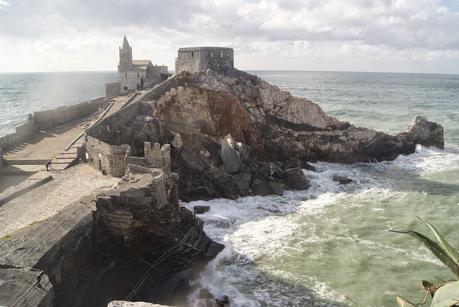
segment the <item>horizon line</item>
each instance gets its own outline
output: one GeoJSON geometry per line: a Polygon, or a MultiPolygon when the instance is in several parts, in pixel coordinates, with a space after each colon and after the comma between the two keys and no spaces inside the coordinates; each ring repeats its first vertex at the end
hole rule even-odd
{"type": "MultiPolygon", "coordinates": [[[[381,71],[347,70],[306,70],[272,69],[240,69],[236,68],[236,69],[247,72],[255,72],[259,71],[266,72],[324,72],[347,73],[369,73],[392,74],[414,74],[437,75],[459,75],[459,73],[431,72],[410,72],[404,71],[400,72],[394,71],[381,71]]],[[[57,70],[55,71],[6,71],[4,72],[0,71],[0,74],[30,74],[53,73],[118,73],[114,70],[57,70]]],[[[175,71],[171,71],[171,73],[175,73],[175,71]]]]}

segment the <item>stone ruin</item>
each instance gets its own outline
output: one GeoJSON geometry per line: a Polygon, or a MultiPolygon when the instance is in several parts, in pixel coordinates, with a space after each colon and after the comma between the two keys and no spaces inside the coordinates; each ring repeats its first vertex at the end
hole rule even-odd
{"type": "Polygon", "coordinates": [[[178,51],[178,57],[176,58],[175,71],[177,74],[183,71],[187,71],[194,73],[209,70],[220,70],[226,67],[234,67],[234,52],[232,48],[212,47],[192,47],[190,48],[180,48],[178,51]]]}

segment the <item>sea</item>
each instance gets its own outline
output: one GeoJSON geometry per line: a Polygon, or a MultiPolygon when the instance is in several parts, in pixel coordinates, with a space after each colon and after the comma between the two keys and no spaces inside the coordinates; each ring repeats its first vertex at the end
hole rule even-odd
{"type": "MultiPolygon", "coordinates": [[[[319,104],[328,114],[357,125],[376,129],[389,133],[396,133],[407,128],[416,115],[422,115],[443,125],[445,132],[445,149],[417,147],[415,154],[400,157],[393,161],[373,163],[339,164],[315,162],[316,172],[303,170],[313,185],[309,190],[297,192],[287,191],[284,196],[246,197],[235,200],[220,199],[183,203],[190,208],[196,205],[209,205],[211,209],[200,217],[205,221],[205,231],[213,239],[226,245],[224,251],[208,264],[191,285],[194,290],[186,297],[190,306],[205,306],[198,292],[204,287],[217,296],[227,295],[232,306],[396,306],[396,296],[420,303],[425,295],[420,285],[422,279],[438,283],[455,278],[421,243],[411,237],[388,231],[410,229],[431,235],[418,216],[434,224],[452,245],[459,248],[459,75],[337,72],[249,71],[265,80],[295,95],[305,97],[319,104]],[[347,185],[340,185],[331,179],[337,174],[351,178],[353,182],[347,185]]],[[[116,79],[115,72],[95,73],[0,74],[0,135],[10,132],[33,111],[84,101],[104,95],[104,82],[116,79]]]]}

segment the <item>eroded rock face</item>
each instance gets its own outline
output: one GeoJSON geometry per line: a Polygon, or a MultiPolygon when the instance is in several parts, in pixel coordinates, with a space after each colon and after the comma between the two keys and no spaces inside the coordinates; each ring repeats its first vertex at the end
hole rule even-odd
{"type": "Polygon", "coordinates": [[[302,161],[325,161],[346,163],[390,160],[394,159],[400,154],[408,154],[414,152],[416,144],[442,146],[443,138],[441,126],[418,118],[408,132],[394,136],[369,129],[353,126],[328,115],[316,104],[306,99],[295,97],[264,81],[255,76],[233,69],[229,69],[223,74],[211,71],[194,74],[183,72],[168,80],[162,89],[162,94],[154,93],[145,97],[151,102],[154,116],[158,118],[163,126],[184,136],[184,143],[194,150],[201,148],[203,140],[208,136],[220,139],[230,133],[234,140],[250,146],[255,159],[267,161],[285,161],[291,158],[297,158],[302,161]]]}
{"type": "Polygon", "coordinates": [[[421,116],[417,116],[412,123],[406,132],[401,134],[401,136],[405,136],[414,143],[429,147],[434,146],[440,148],[444,148],[444,131],[442,126],[434,122],[430,122],[425,118],[421,116]]]}

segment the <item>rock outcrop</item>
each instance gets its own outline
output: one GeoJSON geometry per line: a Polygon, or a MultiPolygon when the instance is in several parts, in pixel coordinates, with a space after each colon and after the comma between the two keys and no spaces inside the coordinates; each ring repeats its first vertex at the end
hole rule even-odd
{"type": "Polygon", "coordinates": [[[425,118],[421,116],[417,116],[412,123],[406,132],[399,135],[403,138],[404,137],[416,144],[420,144],[424,146],[434,146],[440,148],[444,148],[444,131],[442,126],[434,122],[430,122],[425,118]]]}
{"type": "Polygon", "coordinates": [[[327,115],[318,105],[304,98],[295,97],[255,76],[233,69],[227,69],[225,74],[209,71],[194,74],[183,72],[166,81],[161,87],[146,95],[144,100],[152,104],[153,116],[159,119],[165,129],[181,134],[185,144],[190,148],[200,151],[204,137],[214,137],[220,139],[230,133],[236,141],[250,146],[256,160],[271,161],[284,161],[294,157],[304,161],[324,161],[348,163],[362,161],[394,160],[399,154],[408,154],[414,152],[416,144],[441,147],[443,142],[442,128],[437,124],[419,120],[408,132],[395,135],[390,135],[370,129],[357,127],[327,115]]]}
{"type": "Polygon", "coordinates": [[[419,117],[407,132],[391,135],[371,129],[357,127],[327,115],[318,105],[304,98],[295,97],[257,77],[230,67],[217,71],[210,70],[193,74],[185,71],[174,76],[148,92],[137,105],[133,104],[89,130],[89,162],[113,175],[124,174],[128,162],[142,156],[146,150],[143,142],[171,144],[171,169],[179,175],[179,197],[184,200],[207,199],[222,197],[229,198],[250,195],[282,194],[284,189],[306,189],[310,186],[308,180],[299,168],[313,169],[308,162],[320,161],[347,163],[392,160],[401,154],[413,153],[417,144],[443,147],[443,127],[419,117]]]}

